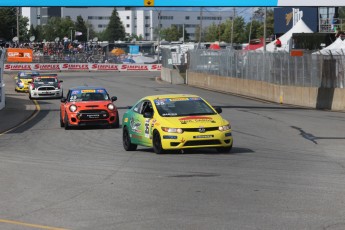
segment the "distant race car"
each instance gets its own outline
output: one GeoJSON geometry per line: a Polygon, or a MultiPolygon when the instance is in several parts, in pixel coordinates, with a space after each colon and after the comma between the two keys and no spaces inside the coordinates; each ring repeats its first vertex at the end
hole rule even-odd
{"type": "Polygon", "coordinates": [[[29,99],[48,98],[62,98],[63,96],[63,90],[61,84],[63,81],[58,79],[57,74],[42,74],[38,76],[34,76],[30,82],[29,89],[29,99]]]}
{"type": "Polygon", "coordinates": [[[29,71],[20,71],[22,72],[18,72],[18,74],[14,77],[15,81],[15,91],[18,92],[28,92],[29,88],[29,83],[32,79],[32,77],[37,76],[39,76],[39,72],[29,71]]]}
{"type": "Polygon", "coordinates": [[[219,115],[223,110],[219,107],[213,108],[209,103],[197,95],[173,94],[169,95],[158,95],[148,96],[141,99],[131,108],[126,111],[122,119],[123,135],[123,145],[125,150],[130,151],[136,150],[137,145],[152,147],[157,154],[163,153],[167,150],[178,150],[192,148],[216,148],[218,152],[229,152],[232,148],[233,144],[233,140],[230,123],[219,115]]]}
{"type": "Polygon", "coordinates": [[[67,96],[61,99],[60,110],[60,125],[66,129],[73,127],[91,125],[96,125],[109,126],[113,128],[119,128],[119,115],[117,107],[112,103],[117,100],[117,96],[110,97],[105,88],[99,87],[82,86],[69,89],[67,96]]]}

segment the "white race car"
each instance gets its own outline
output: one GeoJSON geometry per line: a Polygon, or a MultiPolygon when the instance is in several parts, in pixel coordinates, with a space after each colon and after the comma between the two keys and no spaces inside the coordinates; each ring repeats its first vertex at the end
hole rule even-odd
{"type": "Polygon", "coordinates": [[[42,74],[44,75],[34,76],[32,79],[29,86],[29,98],[31,99],[44,98],[62,98],[63,96],[63,90],[61,86],[62,80],[58,80],[57,75],[58,74],[48,74],[46,75],[42,74]]]}

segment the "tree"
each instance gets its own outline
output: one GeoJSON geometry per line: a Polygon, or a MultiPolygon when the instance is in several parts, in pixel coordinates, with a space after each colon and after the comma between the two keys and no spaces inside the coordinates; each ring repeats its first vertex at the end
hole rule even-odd
{"type": "Polygon", "coordinates": [[[75,23],[75,31],[80,32],[83,34],[75,37],[79,41],[87,41],[87,26],[81,15],[77,16],[77,19],[75,23]]]}
{"type": "MultiPolygon", "coordinates": [[[[6,40],[7,40],[11,41],[13,37],[17,36],[17,7],[0,7],[0,33],[2,37],[6,40]]],[[[18,19],[19,25],[19,39],[20,41],[27,36],[27,32],[28,18],[24,17],[20,15],[18,19]]]]}
{"type": "Polygon", "coordinates": [[[172,27],[166,28],[161,30],[161,38],[166,40],[167,41],[179,41],[179,39],[183,36],[183,32],[181,31],[179,31],[178,27],[175,25],[170,26],[172,27]]]}
{"type": "Polygon", "coordinates": [[[115,7],[110,18],[109,23],[104,33],[104,40],[109,41],[111,41],[124,40],[126,35],[125,30],[125,29],[116,9],[115,7]]]}
{"type": "Polygon", "coordinates": [[[42,40],[44,39],[47,41],[54,41],[58,36],[61,39],[66,36],[70,39],[72,35],[72,40],[74,40],[74,36],[73,31],[75,31],[74,22],[69,18],[65,18],[53,17],[48,20],[47,24],[43,26],[42,40]]]}
{"type": "Polygon", "coordinates": [[[221,40],[220,39],[220,25],[215,25],[217,24],[213,23],[211,25],[206,28],[205,39],[205,41],[209,42],[213,42],[221,40]]]}

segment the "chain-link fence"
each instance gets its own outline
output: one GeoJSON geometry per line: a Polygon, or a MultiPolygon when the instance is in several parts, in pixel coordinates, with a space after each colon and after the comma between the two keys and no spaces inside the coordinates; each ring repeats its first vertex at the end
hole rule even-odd
{"type": "Polygon", "coordinates": [[[215,75],[245,79],[264,81],[276,84],[296,86],[332,88],[343,88],[345,83],[345,55],[324,55],[308,52],[304,52],[302,56],[291,56],[289,52],[270,52],[226,50],[193,50],[188,53],[189,66],[188,70],[196,72],[206,72],[215,75]]]}

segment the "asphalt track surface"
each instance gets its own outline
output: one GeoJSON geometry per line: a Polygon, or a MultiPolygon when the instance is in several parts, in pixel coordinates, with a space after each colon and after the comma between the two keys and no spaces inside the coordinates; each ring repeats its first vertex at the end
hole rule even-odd
{"type": "Polygon", "coordinates": [[[345,229],[345,113],[313,110],[259,101],[182,85],[175,85],[157,81],[158,73],[75,73],[60,73],[65,93],[69,87],[86,84],[106,87],[111,96],[118,96],[117,105],[122,116],[127,107],[146,95],[169,93],[193,93],[201,96],[214,105],[223,106],[222,116],[232,122],[234,145],[232,153],[220,154],[212,149],[197,150],[181,154],[156,155],[151,148],[139,147],[137,151],[127,153],[122,146],[122,129],[85,128],[65,130],[59,126],[59,100],[37,100],[39,111],[30,121],[0,136],[0,230],[61,229],[100,230],[129,229],[194,229],[198,230],[223,229],[256,230],[304,229],[323,230],[345,229]]]}

